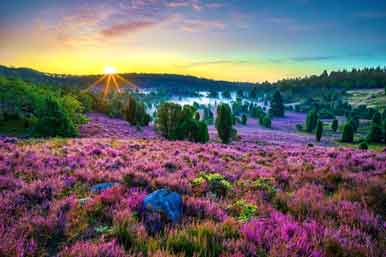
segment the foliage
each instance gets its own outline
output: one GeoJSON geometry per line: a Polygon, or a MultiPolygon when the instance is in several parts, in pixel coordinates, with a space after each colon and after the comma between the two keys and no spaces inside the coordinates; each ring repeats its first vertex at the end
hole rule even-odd
{"type": "Polygon", "coordinates": [[[276,90],[272,97],[270,109],[270,115],[274,117],[283,117],[284,115],[284,105],[282,97],[280,93],[280,91],[276,90]]]}
{"type": "Polygon", "coordinates": [[[319,143],[322,137],[323,131],[323,123],[320,119],[317,124],[316,133],[316,139],[319,143]]]}
{"type": "Polygon", "coordinates": [[[305,127],[307,132],[312,133],[316,127],[318,122],[318,114],[316,110],[311,110],[307,115],[305,127]]]}
{"type": "Polygon", "coordinates": [[[380,113],[378,112],[376,112],[373,117],[371,124],[369,133],[367,137],[367,141],[371,143],[382,143],[384,135],[383,136],[382,121],[382,117],[380,113]]]}
{"type": "Polygon", "coordinates": [[[23,122],[25,128],[31,136],[54,136],[71,137],[77,135],[79,126],[87,121],[83,115],[83,107],[80,102],[73,97],[68,95],[59,95],[61,93],[52,89],[29,84],[17,79],[12,80],[0,79],[0,93],[2,120],[1,122],[7,123],[12,120],[19,120],[23,122]]]}
{"type": "Polygon", "coordinates": [[[206,182],[208,185],[208,190],[220,197],[223,197],[232,189],[232,185],[221,175],[217,173],[201,173],[199,177],[195,178],[192,182],[193,187],[194,186],[199,186],[203,183],[206,182]]]}
{"type": "Polygon", "coordinates": [[[346,123],[344,126],[343,130],[342,139],[341,141],[347,143],[352,143],[354,139],[354,129],[351,123],[346,123]]]}
{"type": "Polygon", "coordinates": [[[216,123],[216,127],[218,134],[219,138],[221,139],[224,144],[227,144],[231,141],[233,132],[232,133],[233,127],[233,119],[231,110],[228,104],[223,103],[218,106],[217,111],[216,123]]]}
{"type": "Polygon", "coordinates": [[[361,142],[359,145],[359,149],[364,150],[368,150],[368,146],[367,142],[361,142]]]}
{"type": "Polygon", "coordinates": [[[257,214],[257,207],[256,205],[247,203],[245,200],[239,200],[229,206],[228,207],[229,212],[230,212],[235,216],[236,216],[239,221],[245,222],[249,220],[254,216],[257,214]]]}
{"type": "Polygon", "coordinates": [[[247,123],[247,116],[244,114],[242,115],[241,124],[246,125],[247,123]]]}
{"type": "Polygon", "coordinates": [[[186,139],[195,142],[206,143],[209,139],[208,129],[205,121],[199,121],[194,118],[195,110],[193,107],[186,105],[183,107],[177,104],[173,103],[162,103],[159,107],[157,111],[156,126],[163,136],[170,140],[181,140],[186,139]]]}
{"type": "Polygon", "coordinates": [[[338,121],[339,120],[335,119],[332,121],[331,128],[334,132],[337,132],[339,125],[338,121]]]}

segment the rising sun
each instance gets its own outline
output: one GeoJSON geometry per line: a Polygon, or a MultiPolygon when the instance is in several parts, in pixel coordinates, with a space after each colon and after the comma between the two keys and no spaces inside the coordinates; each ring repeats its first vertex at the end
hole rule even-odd
{"type": "Polygon", "coordinates": [[[111,75],[111,74],[115,74],[116,72],[116,68],[111,66],[106,66],[104,69],[104,74],[111,75]]]}

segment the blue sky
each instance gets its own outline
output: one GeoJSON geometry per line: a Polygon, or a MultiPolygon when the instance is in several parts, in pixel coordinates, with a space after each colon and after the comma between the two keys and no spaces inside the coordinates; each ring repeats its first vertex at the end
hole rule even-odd
{"type": "Polygon", "coordinates": [[[302,76],[321,73],[324,69],[331,70],[358,67],[386,65],[386,1],[348,1],[286,0],[262,1],[146,0],[45,1],[41,0],[27,1],[0,1],[0,63],[5,65],[26,66],[50,72],[78,73],[98,73],[107,65],[114,66],[123,72],[152,72],[188,74],[218,79],[246,81],[273,81],[281,78],[302,76]]]}

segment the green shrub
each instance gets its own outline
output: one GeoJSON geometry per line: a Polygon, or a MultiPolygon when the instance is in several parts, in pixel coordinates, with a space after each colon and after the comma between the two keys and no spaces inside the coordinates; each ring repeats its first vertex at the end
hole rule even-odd
{"type": "Polygon", "coordinates": [[[269,199],[272,199],[275,195],[277,193],[277,189],[273,186],[272,179],[268,178],[258,178],[255,182],[254,180],[253,186],[255,189],[264,191],[269,199]]]}
{"type": "Polygon", "coordinates": [[[225,145],[231,141],[232,137],[233,122],[232,113],[230,108],[228,104],[223,103],[218,106],[217,110],[216,127],[218,134],[219,137],[225,145]]]}
{"type": "Polygon", "coordinates": [[[317,125],[316,132],[316,139],[319,143],[322,137],[323,131],[323,122],[319,120],[317,125]]]}
{"type": "Polygon", "coordinates": [[[224,197],[231,189],[232,191],[232,185],[221,175],[217,173],[201,173],[197,178],[192,181],[192,186],[196,186],[200,185],[206,181],[208,183],[209,191],[210,191],[215,194],[219,197],[224,197]]]}
{"type": "Polygon", "coordinates": [[[206,143],[209,139],[208,129],[205,122],[199,121],[194,118],[195,110],[193,107],[186,105],[182,108],[180,105],[172,103],[164,103],[159,106],[157,113],[156,126],[163,136],[170,140],[181,140],[186,139],[195,142],[206,143]]]}
{"type": "Polygon", "coordinates": [[[310,133],[312,133],[316,127],[317,125],[318,119],[318,115],[316,111],[314,110],[310,110],[312,111],[308,112],[306,120],[306,131],[310,133]]]}
{"type": "Polygon", "coordinates": [[[247,123],[247,116],[244,114],[243,114],[241,119],[241,123],[244,125],[248,124],[247,123]]]}
{"type": "Polygon", "coordinates": [[[260,125],[266,128],[271,128],[272,124],[272,123],[271,119],[269,115],[265,115],[261,117],[259,121],[260,125]]]}
{"type": "Polygon", "coordinates": [[[233,204],[229,206],[228,207],[229,212],[231,212],[231,215],[236,216],[239,221],[243,221],[244,222],[249,220],[254,216],[257,214],[257,206],[252,204],[247,203],[245,200],[238,200],[233,204]]]}
{"type": "Polygon", "coordinates": [[[284,106],[282,97],[279,91],[278,90],[272,95],[271,106],[269,112],[272,117],[283,117],[284,115],[284,106]]]}
{"type": "Polygon", "coordinates": [[[354,139],[354,131],[353,127],[351,123],[346,123],[343,129],[342,140],[340,141],[347,143],[352,143],[354,139]]]}
{"type": "Polygon", "coordinates": [[[334,119],[332,123],[331,128],[334,132],[336,132],[339,126],[338,121],[337,119],[334,119]]]}
{"type": "Polygon", "coordinates": [[[367,142],[361,142],[359,145],[359,149],[364,150],[368,150],[368,146],[367,142]]]}
{"type": "Polygon", "coordinates": [[[378,112],[376,112],[373,117],[369,133],[367,137],[367,141],[371,143],[381,143],[383,140],[384,134],[383,136],[382,123],[382,118],[380,113],[378,112]]]}

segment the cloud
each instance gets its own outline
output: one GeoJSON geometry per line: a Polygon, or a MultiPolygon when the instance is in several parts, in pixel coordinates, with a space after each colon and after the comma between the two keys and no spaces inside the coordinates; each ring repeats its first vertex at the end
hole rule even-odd
{"type": "Polygon", "coordinates": [[[134,32],[148,28],[156,25],[160,23],[158,23],[153,21],[130,21],[126,23],[116,24],[115,24],[102,30],[101,34],[106,37],[113,37],[118,36],[132,32],[134,32]]]}
{"type": "Polygon", "coordinates": [[[208,61],[198,62],[194,62],[184,65],[177,66],[177,67],[186,69],[198,67],[212,65],[217,65],[226,64],[233,65],[240,64],[244,64],[248,63],[248,61],[244,61],[240,60],[241,61],[229,60],[216,60],[214,61],[208,61]]]}

